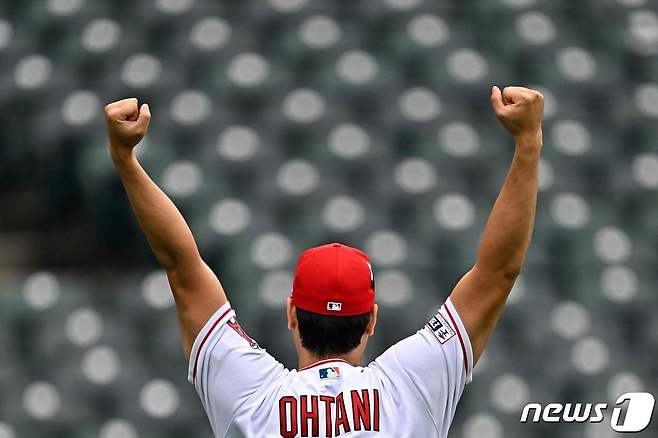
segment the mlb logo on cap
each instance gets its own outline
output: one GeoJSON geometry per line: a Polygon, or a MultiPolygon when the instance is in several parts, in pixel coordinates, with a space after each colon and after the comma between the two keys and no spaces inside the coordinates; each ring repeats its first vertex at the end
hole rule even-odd
{"type": "Polygon", "coordinates": [[[342,303],[338,302],[328,302],[327,305],[327,310],[332,311],[340,312],[342,308],[342,303]]]}
{"type": "Polygon", "coordinates": [[[336,366],[332,366],[334,367],[323,368],[319,369],[319,373],[320,379],[335,379],[340,378],[340,368],[336,366]]]}

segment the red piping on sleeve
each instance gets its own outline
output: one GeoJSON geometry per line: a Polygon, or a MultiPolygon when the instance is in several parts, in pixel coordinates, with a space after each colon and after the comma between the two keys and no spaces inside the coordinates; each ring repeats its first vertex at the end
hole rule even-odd
{"type": "Polygon", "coordinates": [[[463,357],[466,374],[468,377],[468,361],[465,346],[460,330],[453,317],[448,306],[444,306],[445,309],[457,333],[459,339],[463,354],[463,357]]]}
{"type": "Polygon", "coordinates": [[[206,334],[200,344],[196,354],[192,375],[193,381],[196,379],[197,370],[199,358],[202,349],[205,343],[209,337],[216,327],[222,320],[232,309],[230,306],[215,322],[210,329],[206,334]]]}

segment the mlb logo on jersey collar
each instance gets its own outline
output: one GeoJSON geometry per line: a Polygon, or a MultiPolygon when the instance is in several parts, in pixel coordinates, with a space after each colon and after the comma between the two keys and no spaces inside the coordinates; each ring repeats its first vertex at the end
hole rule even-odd
{"type": "Polygon", "coordinates": [[[319,373],[320,379],[336,379],[340,378],[340,368],[337,366],[331,366],[333,367],[321,368],[319,369],[319,373]]]}

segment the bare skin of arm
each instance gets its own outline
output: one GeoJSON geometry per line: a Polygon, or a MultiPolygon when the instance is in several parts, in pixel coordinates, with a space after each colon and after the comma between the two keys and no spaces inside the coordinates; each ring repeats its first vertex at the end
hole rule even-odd
{"type": "Polygon", "coordinates": [[[541,122],[543,115],[543,96],[536,91],[519,87],[507,87],[502,91],[497,87],[493,87],[491,99],[494,112],[501,123],[513,136],[515,143],[515,153],[505,181],[488,219],[481,241],[476,262],[472,269],[463,276],[451,293],[451,301],[459,313],[470,338],[475,362],[479,359],[497,323],[513,285],[521,270],[531,238],[535,216],[538,185],[538,169],[542,140],[541,122]]]}
{"type": "Polygon", "coordinates": [[[109,141],[109,151],[118,174],[122,182],[134,212],[155,256],[166,272],[174,295],[182,338],[185,357],[188,361],[194,340],[205,323],[220,306],[227,302],[225,293],[217,277],[202,259],[190,230],[183,217],[171,200],[153,181],[139,163],[135,154],[134,148],[146,134],[151,116],[149,107],[145,104],[138,108],[137,99],[125,99],[109,104],[105,109],[109,141]]]}

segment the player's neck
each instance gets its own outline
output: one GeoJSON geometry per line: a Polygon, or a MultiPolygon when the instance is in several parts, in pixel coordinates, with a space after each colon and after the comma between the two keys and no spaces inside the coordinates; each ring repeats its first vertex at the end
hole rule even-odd
{"type": "Polygon", "coordinates": [[[299,350],[298,369],[302,369],[321,361],[337,359],[345,361],[355,366],[360,365],[362,354],[356,349],[348,353],[344,354],[320,356],[313,354],[303,348],[299,350]]]}

